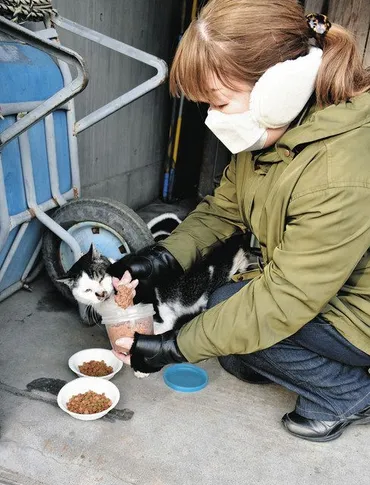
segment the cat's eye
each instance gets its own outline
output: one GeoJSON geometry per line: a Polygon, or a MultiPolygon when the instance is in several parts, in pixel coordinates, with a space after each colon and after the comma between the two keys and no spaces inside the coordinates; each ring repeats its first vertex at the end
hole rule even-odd
{"type": "Polygon", "coordinates": [[[89,289],[86,289],[85,292],[91,292],[93,290],[89,289]]]}

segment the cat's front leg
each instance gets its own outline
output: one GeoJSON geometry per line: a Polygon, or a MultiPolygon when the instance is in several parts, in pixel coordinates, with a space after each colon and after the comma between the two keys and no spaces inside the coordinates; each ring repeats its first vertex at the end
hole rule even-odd
{"type": "Polygon", "coordinates": [[[169,304],[163,303],[158,303],[158,312],[162,321],[161,322],[154,320],[154,334],[161,334],[173,329],[175,323],[177,319],[177,315],[174,309],[169,304]]]}
{"type": "Polygon", "coordinates": [[[139,371],[134,371],[134,373],[135,377],[140,378],[145,378],[150,376],[150,374],[148,373],[143,373],[139,371]]]}

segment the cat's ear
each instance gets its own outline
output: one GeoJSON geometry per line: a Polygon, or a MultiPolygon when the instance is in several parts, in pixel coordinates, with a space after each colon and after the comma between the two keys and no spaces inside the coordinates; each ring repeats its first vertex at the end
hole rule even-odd
{"type": "Polygon", "coordinates": [[[63,278],[56,279],[56,282],[64,284],[70,288],[71,289],[73,288],[74,284],[74,280],[73,278],[65,277],[61,277],[63,278]]]}
{"type": "Polygon", "coordinates": [[[91,243],[90,250],[89,248],[88,254],[92,260],[95,260],[99,258],[100,257],[100,253],[99,252],[93,243],[91,243]]]}

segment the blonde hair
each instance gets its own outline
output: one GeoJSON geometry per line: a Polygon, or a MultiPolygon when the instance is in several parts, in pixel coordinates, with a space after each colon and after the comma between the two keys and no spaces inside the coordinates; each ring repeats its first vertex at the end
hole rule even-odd
{"type": "MultiPolygon", "coordinates": [[[[215,76],[225,87],[232,88],[235,82],[243,81],[253,85],[266,70],[277,63],[308,54],[312,30],[308,27],[303,9],[295,0],[210,0],[200,13],[198,18],[192,21],[180,42],[172,66],[170,76],[170,93],[177,97],[181,92],[190,100],[212,102],[213,96],[208,87],[210,76],[215,76]]],[[[336,104],[370,89],[370,73],[363,68],[361,58],[353,35],[341,26],[333,24],[329,32],[318,39],[318,44],[323,50],[323,59],[316,82],[316,97],[319,105],[336,104]]]]}

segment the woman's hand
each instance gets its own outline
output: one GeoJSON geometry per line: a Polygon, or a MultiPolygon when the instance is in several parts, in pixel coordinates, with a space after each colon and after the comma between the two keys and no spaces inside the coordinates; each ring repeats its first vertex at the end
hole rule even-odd
{"type": "Polygon", "coordinates": [[[117,305],[124,309],[128,308],[134,304],[134,298],[136,294],[136,290],[134,289],[138,286],[139,280],[133,280],[129,272],[125,271],[124,275],[120,280],[116,277],[112,277],[112,282],[113,286],[117,292],[114,298],[117,305]]]}
{"type": "Polygon", "coordinates": [[[127,365],[131,365],[131,358],[129,354],[133,343],[134,339],[129,337],[123,337],[125,338],[116,339],[115,344],[121,348],[122,348],[122,352],[118,352],[114,350],[112,350],[113,354],[120,360],[127,365]]]}
{"type": "Polygon", "coordinates": [[[159,335],[146,335],[135,333],[133,339],[129,338],[125,338],[117,339],[115,343],[121,348],[124,353],[127,349],[128,356],[123,353],[113,352],[117,357],[126,364],[131,366],[133,370],[145,373],[152,373],[160,371],[166,364],[178,363],[187,361],[178,348],[176,340],[178,331],[171,330],[159,335]]]}
{"type": "Polygon", "coordinates": [[[163,282],[167,282],[176,278],[183,273],[182,268],[175,258],[162,246],[156,244],[147,247],[135,253],[128,254],[108,267],[106,272],[113,277],[121,278],[127,270],[134,280],[138,279],[140,283],[136,290],[135,303],[144,302],[151,302],[155,301],[154,287],[163,282]]]}

